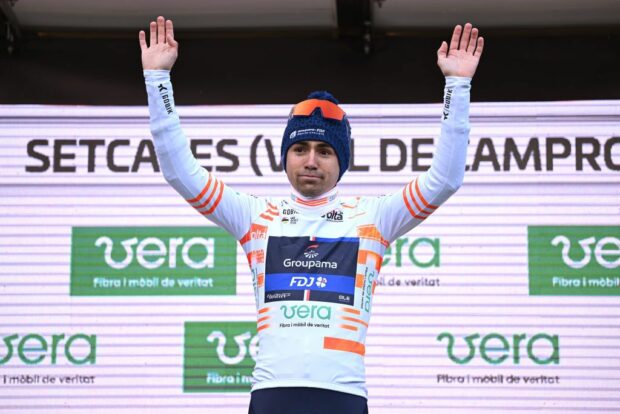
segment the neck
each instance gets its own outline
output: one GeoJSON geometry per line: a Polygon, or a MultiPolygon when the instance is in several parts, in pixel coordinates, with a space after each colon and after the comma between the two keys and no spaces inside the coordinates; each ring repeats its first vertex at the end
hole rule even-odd
{"type": "Polygon", "coordinates": [[[335,203],[338,197],[338,190],[336,186],[327,192],[315,197],[311,197],[305,196],[300,193],[293,188],[291,188],[291,198],[296,205],[299,206],[309,208],[314,208],[323,207],[335,203]]]}

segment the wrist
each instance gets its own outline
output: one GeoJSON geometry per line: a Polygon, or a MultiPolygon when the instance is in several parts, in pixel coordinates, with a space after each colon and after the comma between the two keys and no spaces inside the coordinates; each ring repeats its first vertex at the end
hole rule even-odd
{"type": "Polygon", "coordinates": [[[150,81],[156,82],[157,81],[166,81],[170,80],[170,72],[169,70],[161,69],[144,69],[143,74],[145,78],[145,80],[150,81]]]}
{"type": "Polygon", "coordinates": [[[470,77],[456,76],[445,76],[445,82],[446,86],[451,87],[459,85],[469,85],[471,84],[472,78],[470,77]]]}

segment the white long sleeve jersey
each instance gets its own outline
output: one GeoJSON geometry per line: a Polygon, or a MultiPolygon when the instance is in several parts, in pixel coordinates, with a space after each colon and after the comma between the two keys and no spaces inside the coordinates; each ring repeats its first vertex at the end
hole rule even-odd
{"type": "Polygon", "coordinates": [[[318,198],[308,199],[293,191],[289,198],[260,198],[234,191],[198,164],[182,131],[174,103],[172,87],[168,71],[145,71],[152,133],[160,165],[165,178],[198,212],[226,230],[238,240],[247,257],[251,272],[256,302],[259,345],[252,390],[276,387],[318,387],[366,397],[364,360],[366,335],[370,319],[372,298],[385,251],[390,243],[422,222],[459,188],[463,179],[469,130],[469,78],[447,77],[441,121],[441,134],[430,169],[407,184],[402,190],[387,196],[342,198],[336,188],[318,198]]]}

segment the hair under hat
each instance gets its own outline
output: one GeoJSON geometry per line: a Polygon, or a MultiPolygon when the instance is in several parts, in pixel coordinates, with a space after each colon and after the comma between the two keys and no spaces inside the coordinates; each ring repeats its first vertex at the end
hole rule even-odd
{"type": "MultiPolygon", "coordinates": [[[[346,115],[340,120],[324,117],[320,107],[317,106],[310,115],[295,115],[291,112],[282,140],[281,151],[282,165],[286,171],[286,158],[288,150],[294,143],[302,141],[321,141],[330,145],[335,151],[338,158],[340,171],[338,181],[340,180],[349,165],[351,132],[349,123],[346,115]]],[[[338,106],[339,101],[327,91],[316,91],[309,94],[307,99],[315,99],[328,101],[338,106]]]]}

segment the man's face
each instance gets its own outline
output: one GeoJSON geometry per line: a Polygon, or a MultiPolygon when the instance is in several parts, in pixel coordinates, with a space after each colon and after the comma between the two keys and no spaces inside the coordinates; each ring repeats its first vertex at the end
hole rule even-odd
{"type": "Polygon", "coordinates": [[[336,186],[339,175],[339,165],[338,158],[335,151],[329,144],[319,141],[301,141],[292,145],[288,150],[286,160],[286,174],[293,188],[305,197],[316,197],[327,192],[336,186]]]}

